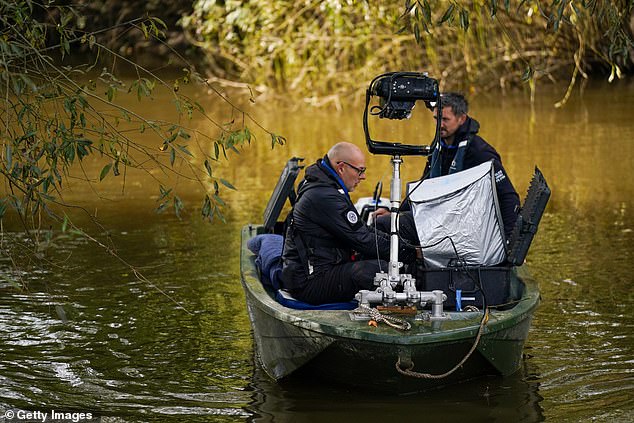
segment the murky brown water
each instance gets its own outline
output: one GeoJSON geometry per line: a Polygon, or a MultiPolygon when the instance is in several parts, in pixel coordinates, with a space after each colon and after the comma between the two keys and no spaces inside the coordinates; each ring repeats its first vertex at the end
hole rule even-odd
{"type": "MultiPolygon", "coordinates": [[[[363,145],[360,105],[339,110],[286,109],[264,103],[250,106],[250,111],[266,126],[288,138],[287,146],[273,150],[265,135],[222,167],[223,176],[232,181],[239,191],[226,194],[228,223],[209,225],[198,218],[200,187],[180,181],[187,207],[183,220],[153,214],[158,188],[150,178],[129,173],[123,197],[120,179],[109,179],[91,188],[73,183],[64,196],[95,211],[111,235],[121,257],[141,270],[151,282],[139,281],[127,267],[84,239],[53,231],[58,246],[50,251],[54,264],[22,275],[29,283],[27,292],[18,292],[0,279],[0,416],[5,409],[94,411],[110,417],[104,421],[213,421],[228,422],[369,421],[402,419],[482,422],[585,421],[625,422],[634,420],[634,283],[632,279],[634,244],[634,122],[634,86],[623,83],[613,85],[593,84],[581,97],[575,93],[564,110],[552,107],[564,90],[542,91],[532,112],[525,95],[479,97],[472,105],[472,115],[482,123],[482,135],[498,149],[518,191],[525,192],[534,166],[539,165],[554,192],[527,261],[540,284],[543,301],[535,317],[526,348],[524,369],[513,377],[485,379],[434,392],[405,397],[387,397],[316,384],[311,381],[280,385],[271,382],[254,366],[250,330],[239,279],[239,230],[244,223],[260,221],[265,202],[286,159],[296,154],[313,162],[335,141],[348,140],[363,145]]],[[[421,107],[406,127],[381,135],[429,141],[429,113],[421,107]]],[[[377,180],[389,181],[388,157],[368,157],[368,180],[355,195],[370,195],[377,180]]],[[[407,157],[402,172],[404,180],[417,178],[424,160],[407,157]]],[[[169,118],[169,108],[159,101],[143,106],[157,118],[169,118]]],[[[103,232],[79,214],[74,217],[88,232],[103,239],[103,232]]],[[[102,165],[85,165],[97,175],[102,165]]],[[[205,104],[207,97],[197,92],[198,100],[205,104]]],[[[9,261],[4,256],[0,261],[6,270],[9,261]]]]}

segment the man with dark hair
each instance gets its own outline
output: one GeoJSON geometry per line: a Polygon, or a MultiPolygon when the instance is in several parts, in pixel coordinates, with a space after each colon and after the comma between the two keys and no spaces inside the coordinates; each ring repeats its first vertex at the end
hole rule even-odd
{"type": "MultiPolygon", "coordinates": [[[[495,149],[477,134],[480,127],[479,123],[468,115],[468,104],[464,96],[458,93],[446,93],[441,95],[442,107],[442,118],[440,126],[440,142],[430,156],[427,163],[424,174],[431,178],[454,173],[489,161],[493,161],[496,189],[506,236],[509,237],[513,230],[519,209],[520,202],[519,197],[510,180],[502,164],[500,156],[495,149]]],[[[437,119],[438,113],[437,107],[434,111],[434,118],[437,119]]]]}
{"type": "MultiPolygon", "coordinates": [[[[468,115],[468,102],[462,94],[450,92],[441,94],[442,112],[442,118],[440,124],[440,135],[441,139],[428,159],[422,178],[432,178],[450,174],[474,167],[492,160],[496,184],[496,190],[502,216],[505,234],[508,238],[512,232],[518,215],[520,202],[519,197],[510,180],[502,164],[500,156],[495,149],[477,134],[480,127],[479,123],[468,115]]],[[[409,211],[409,203],[404,203],[399,216],[399,220],[402,237],[411,241],[418,239],[412,216],[409,211]]],[[[377,227],[384,230],[389,228],[389,217],[384,214],[377,219],[377,227]]],[[[438,109],[434,108],[434,118],[438,120],[438,109]]]]}
{"type": "MultiPolygon", "coordinates": [[[[355,144],[342,142],[333,146],[324,157],[306,169],[304,179],[298,187],[298,198],[291,212],[283,253],[282,285],[297,299],[312,304],[320,304],[352,300],[358,291],[363,289],[374,290],[374,277],[381,269],[385,271],[388,266],[390,243],[388,235],[367,226],[361,219],[348,194],[365,178],[365,155],[355,144]],[[361,260],[356,260],[355,252],[361,254],[361,260]]],[[[414,251],[409,249],[412,256],[414,251]]],[[[407,250],[404,246],[403,253],[407,250]]]]}

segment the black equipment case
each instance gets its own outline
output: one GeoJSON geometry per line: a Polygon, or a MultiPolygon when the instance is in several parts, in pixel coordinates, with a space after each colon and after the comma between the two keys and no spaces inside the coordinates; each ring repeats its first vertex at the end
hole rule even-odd
{"type": "Polygon", "coordinates": [[[484,306],[500,306],[508,304],[521,297],[522,292],[512,292],[511,285],[511,278],[514,271],[512,267],[501,267],[465,266],[461,267],[450,267],[434,269],[423,269],[418,273],[420,288],[425,291],[442,290],[447,296],[444,307],[448,309],[462,310],[469,306],[474,306],[481,310],[484,306]]]}
{"type": "Polygon", "coordinates": [[[539,169],[535,167],[535,172],[509,242],[507,258],[505,265],[489,267],[479,266],[460,266],[432,269],[419,267],[417,273],[418,289],[426,291],[441,290],[447,295],[446,308],[459,310],[469,306],[479,307],[513,305],[513,302],[521,297],[522,292],[513,292],[513,287],[518,284],[511,284],[511,278],[515,277],[515,266],[523,264],[543,213],[551,194],[550,190],[543,175],[539,169]]]}

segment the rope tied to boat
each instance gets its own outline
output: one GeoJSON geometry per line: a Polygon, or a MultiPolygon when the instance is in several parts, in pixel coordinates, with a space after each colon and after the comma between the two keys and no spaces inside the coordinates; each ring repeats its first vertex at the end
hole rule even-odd
{"type": "Polygon", "coordinates": [[[398,330],[407,331],[411,329],[411,324],[405,320],[392,316],[382,314],[376,309],[370,307],[366,305],[360,304],[358,308],[355,311],[355,313],[360,314],[364,312],[370,315],[371,321],[380,322],[384,322],[389,326],[398,330]]]}
{"type": "Polygon", "coordinates": [[[461,361],[455,366],[447,372],[440,374],[421,373],[411,370],[415,367],[413,361],[409,360],[407,368],[401,368],[401,358],[399,356],[395,365],[397,371],[403,375],[423,379],[441,379],[450,375],[460,368],[468,359],[476,349],[483,333],[484,327],[488,321],[489,317],[489,308],[485,308],[475,340],[471,348],[461,361]]]}

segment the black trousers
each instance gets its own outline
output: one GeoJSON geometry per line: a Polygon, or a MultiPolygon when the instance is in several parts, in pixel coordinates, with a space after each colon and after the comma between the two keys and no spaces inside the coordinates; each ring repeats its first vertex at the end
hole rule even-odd
{"type": "MultiPolygon", "coordinates": [[[[398,216],[399,233],[400,239],[414,246],[418,246],[420,245],[412,212],[408,210],[400,212],[398,216]]],[[[387,214],[378,217],[375,222],[377,229],[389,234],[391,226],[391,215],[387,214]]]]}
{"type": "Polygon", "coordinates": [[[334,266],[330,269],[315,275],[311,279],[303,290],[292,293],[294,297],[302,301],[312,304],[322,304],[336,302],[344,302],[353,300],[356,293],[361,290],[375,290],[374,279],[376,273],[382,271],[387,273],[388,267],[387,261],[375,259],[343,263],[334,266]]]}

